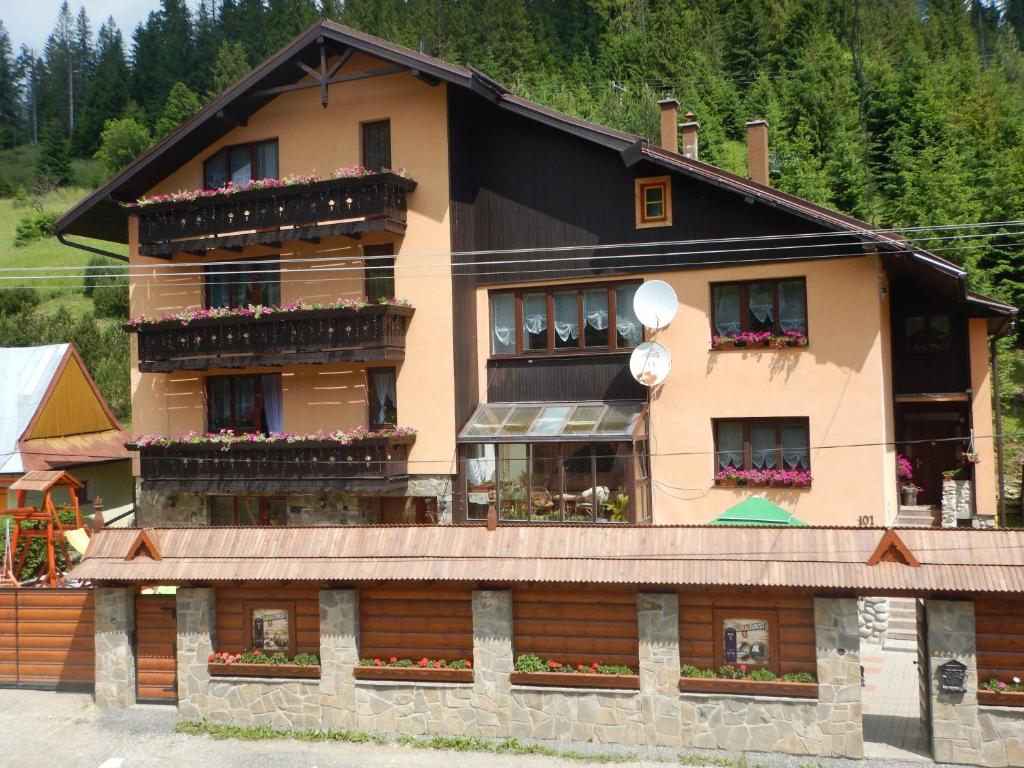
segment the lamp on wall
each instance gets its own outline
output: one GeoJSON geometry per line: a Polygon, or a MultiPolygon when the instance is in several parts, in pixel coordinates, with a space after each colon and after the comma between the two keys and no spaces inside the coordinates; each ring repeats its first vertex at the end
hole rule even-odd
{"type": "Polygon", "coordinates": [[[175,508],[178,500],[178,496],[176,492],[173,492],[168,495],[167,499],[167,503],[170,508],[175,508]]]}

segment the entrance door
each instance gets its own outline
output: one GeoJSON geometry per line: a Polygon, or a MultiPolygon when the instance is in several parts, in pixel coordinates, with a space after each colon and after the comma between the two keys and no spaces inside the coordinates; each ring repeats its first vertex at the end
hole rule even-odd
{"type": "Polygon", "coordinates": [[[898,450],[910,460],[913,468],[914,482],[923,489],[918,498],[918,504],[937,506],[941,505],[942,472],[957,467],[961,454],[962,440],[949,438],[966,438],[969,433],[966,414],[966,405],[958,403],[921,407],[902,406],[898,413],[898,450]]]}
{"type": "Polygon", "coordinates": [[[176,599],[174,595],[146,595],[138,594],[135,603],[136,629],[136,696],[138,701],[154,703],[177,703],[176,650],[176,599]]]}

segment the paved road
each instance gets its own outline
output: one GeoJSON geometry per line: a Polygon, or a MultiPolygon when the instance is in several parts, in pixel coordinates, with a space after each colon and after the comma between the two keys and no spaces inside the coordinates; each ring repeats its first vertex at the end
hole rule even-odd
{"type": "MultiPolygon", "coordinates": [[[[264,741],[223,740],[174,733],[175,708],[163,706],[139,706],[117,713],[97,711],[90,695],[82,694],[0,689],[0,766],[14,768],[157,768],[367,768],[539,768],[584,768],[594,762],[535,756],[507,756],[475,752],[451,752],[387,744],[304,743],[296,740],[264,741]]],[[[921,763],[903,763],[875,760],[860,762],[758,754],[748,756],[749,768],[921,768],[921,763]]],[[[677,750],[599,745],[565,745],[589,753],[642,755],[646,759],[615,764],[631,768],[659,768],[680,763],[677,750]]],[[[704,757],[721,767],[723,759],[735,760],[736,756],[718,752],[694,752],[684,761],[689,768],[699,768],[704,757]]]]}

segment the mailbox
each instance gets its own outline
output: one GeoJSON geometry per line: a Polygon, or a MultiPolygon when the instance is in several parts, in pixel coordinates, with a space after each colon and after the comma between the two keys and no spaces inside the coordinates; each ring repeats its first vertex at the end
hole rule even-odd
{"type": "Polygon", "coordinates": [[[966,691],[966,677],[967,669],[966,665],[955,659],[952,659],[939,666],[939,673],[940,691],[943,693],[962,693],[966,691]]]}

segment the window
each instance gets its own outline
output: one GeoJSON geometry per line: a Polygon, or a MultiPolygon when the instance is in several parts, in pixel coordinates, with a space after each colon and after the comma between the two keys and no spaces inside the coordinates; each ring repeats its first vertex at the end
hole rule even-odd
{"type": "Polygon", "coordinates": [[[283,526],[287,524],[287,507],[285,499],[281,498],[223,496],[211,496],[209,500],[210,524],[214,526],[283,526]]]}
{"type": "Polygon", "coordinates": [[[778,673],[779,666],[778,627],[778,615],[776,611],[750,610],[739,608],[731,608],[727,610],[713,610],[713,619],[715,627],[715,645],[716,667],[728,664],[769,669],[778,673]]]}
{"type": "Polygon", "coordinates": [[[396,368],[371,368],[368,373],[369,381],[369,410],[370,414],[369,423],[371,429],[377,429],[396,426],[397,419],[396,368]]]}
{"type": "Polygon", "coordinates": [[[236,432],[283,433],[282,393],[282,379],[280,373],[259,375],[229,376],[215,376],[207,378],[208,431],[232,430],[236,432]]]}
{"type": "Polygon", "coordinates": [[[252,272],[240,272],[239,267],[233,264],[212,264],[206,266],[206,308],[235,307],[243,307],[251,305],[274,306],[280,305],[280,263],[277,259],[250,265],[252,272]]]}
{"type": "Polygon", "coordinates": [[[362,164],[366,169],[374,171],[386,170],[392,168],[390,121],[386,120],[362,123],[362,164]]]}
{"type": "Polygon", "coordinates": [[[906,352],[911,354],[932,355],[942,355],[950,352],[952,347],[952,336],[950,315],[941,314],[930,314],[928,315],[907,316],[904,320],[904,339],[906,352]]]}
{"type": "Polygon", "coordinates": [[[810,470],[809,423],[807,418],[799,419],[760,419],[716,420],[714,425],[716,472],[731,468],[739,470],[810,470]]]}
{"type": "Polygon", "coordinates": [[[394,269],[395,261],[393,244],[363,246],[365,282],[365,294],[371,302],[394,298],[395,294],[395,273],[394,269]]]}
{"type": "Polygon", "coordinates": [[[631,349],[644,340],[644,330],[633,311],[633,298],[638,284],[620,285],[589,284],[582,286],[568,286],[493,293],[490,298],[491,349],[494,355],[573,352],[588,350],[613,351],[631,349]]]}
{"type": "Polygon", "coordinates": [[[782,280],[713,284],[711,301],[712,335],[726,337],[748,332],[768,332],[780,336],[790,332],[798,332],[806,337],[807,331],[806,284],[803,278],[782,280]]]}
{"type": "Polygon", "coordinates": [[[223,148],[204,162],[204,185],[206,189],[217,189],[230,183],[235,186],[246,184],[251,181],[266,178],[279,178],[278,141],[274,140],[238,145],[223,148]]]}
{"type": "Polygon", "coordinates": [[[660,177],[642,178],[635,180],[636,228],[671,226],[672,222],[671,176],[660,177]]]}

